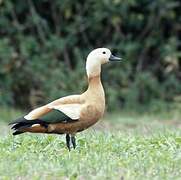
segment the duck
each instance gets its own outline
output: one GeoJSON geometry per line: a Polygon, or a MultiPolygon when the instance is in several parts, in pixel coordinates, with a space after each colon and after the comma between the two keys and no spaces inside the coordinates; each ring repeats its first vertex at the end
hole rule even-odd
{"type": "Polygon", "coordinates": [[[21,117],[10,123],[12,131],[14,129],[13,135],[18,135],[26,132],[35,133],[58,134],[65,134],[66,140],[66,145],[69,151],[73,148],[76,149],[76,139],[75,137],[77,133],[81,132],[94,125],[97,121],[101,119],[104,114],[105,108],[105,95],[103,86],[101,80],[101,66],[109,62],[121,61],[121,58],[114,56],[108,48],[98,48],[91,51],[88,55],[86,61],[86,69],[88,80],[88,88],[83,93],[79,94],[71,95],[59,98],[45,105],[39,107],[31,111],[24,116],[21,117]]]}

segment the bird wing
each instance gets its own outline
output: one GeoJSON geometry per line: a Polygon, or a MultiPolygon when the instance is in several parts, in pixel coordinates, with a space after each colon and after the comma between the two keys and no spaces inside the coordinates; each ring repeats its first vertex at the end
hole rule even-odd
{"type": "Polygon", "coordinates": [[[77,121],[79,119],[72,119],[61,111],[60,110],[52,109],[50,112],[44,115],[37,119],[32,120],[28,120],[23,117],[20,118],[15,121],[10,123],[9,125],[14,125],[10,128],[16,131],[12,134],[15,135],[20,134],[24,132],[41,132],[43,133],[48,132],[48,128],[49,124],[64,123],[68,123],[77,121]]]}
{"type": "Polygon", "coordinates": [[[64,105],[59,105],[51,106],[51,108],[62,112],[73,120],[76,120],[80,118],[80,113],[82,105],[80,104],[62,104],[64,105]]]}
{"type": "Polygon", "coordinates": [[[47,103],[48,107],[50,107],[62,105],[69,104],[69,105],[74,104],[80,104],[84,103],[84,96],[82,95],[72,95],[64,97],[63,97],[53,101],[54,102],[52,102],[48,104],[47,103]]]}
{"type": "Polygon", "coordinates": [[[25,119],[32,120],[39,119],[43,116],[50,114],[53,109],[56,109],[60,111],[68,116],[73,119],[77,119],[79,116],[79,110],[81,106],[84,102],[84,97],[83,99],[81,95],[70,95],[72,96],[68,96],[61,98],[60,98],[48,104],[35,109],[30,112],[26,115],[25,116],[24,115],[25,119]]]}
{"type": "Polygon", "coordinates": [[[56,100],[48,104],[48,108],[57,110],[63,113],[73,120],[76,120],[80,118],[80,114],[83,103],[84,105],[84,101],[82,97],[83,96],[77,95],[72,95],[70,96],[64,97],[56,100]]]}

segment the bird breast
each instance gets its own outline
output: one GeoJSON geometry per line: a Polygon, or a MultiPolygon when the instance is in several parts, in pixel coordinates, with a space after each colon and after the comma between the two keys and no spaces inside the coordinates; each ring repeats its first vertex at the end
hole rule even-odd
{"type": "Polygon", "coordinates": [[[89,121],[93,123],[97,121],[103,116],[105,107],[105,104],[100,104],[101,103],[97,104],[88,104],[83,107],[81,112],[80,115],[80,120],[87,121],[89,121]]]}

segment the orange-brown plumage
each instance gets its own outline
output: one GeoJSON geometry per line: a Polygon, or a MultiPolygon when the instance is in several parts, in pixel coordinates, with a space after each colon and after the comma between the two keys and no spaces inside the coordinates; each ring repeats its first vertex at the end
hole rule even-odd
{"type": "Polygon", "coordinates": [[[100,80],[100,76],[96,76],[96,77],[90,79],[89,82],[89,86],[86,92],[79,96],[79,98],[77,98],[77,102],[81,102],[82,104],[79,121],[72,122],[67,124],[63,123],[51,124],[49,128],[48,127],[48,132],[59,133],[68,133],[70,134],[82,131],[82,130],[86,129],[97,122],[103,115],[105,107],[105,102],[104,91],[100,80]]]}
{"type": "Polygon", "coordinates": [[[16,124],[12,127],[17,131],[13,134],[19,134],[24,132],[41,133],[50,133],[63,134],[67,134],[66,139],[68,148],[70,148],[70,140],[69,133],[71,136],[71,140],[74,147],[75,147],[75,140],[74,135],[78,132],[82,131],[93,125],[103,116],[105,108],[105,97],[104,90],[102,85],[100,76],[101,70],[101,64],[107,63],[111,58],[119,61],[119,59],[111,55],[110,50],[105,48],[100,48],[95,50],[90,53],[87,59],[86,67],[88,78],[88,86],[87,90],[83,93],[79,95],[73,95],[64,97],[56,100],[48,104],[38,108],[34,110],[29,113],[23,118],[11,124],[16,124]],[[59,119],[51,122],[46,120],[46,116],[51,114],[54,110],[64,114],[63,119],[59,119]]]}

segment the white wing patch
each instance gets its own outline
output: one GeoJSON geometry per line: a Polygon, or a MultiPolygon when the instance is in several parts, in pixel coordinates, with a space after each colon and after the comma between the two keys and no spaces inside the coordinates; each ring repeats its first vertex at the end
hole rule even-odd
{"type": "Polygon", "coordinates": [[[40,124],[34,124],[30,127],[35,127],[40,126],[40,124]]]}
{"type": "Polygon", "coordinates": [[[76,120],[80,118],[81,105],[79,104],[65,104],[63,105],[51,106],[51,108],[58,110],[62,112],[71,118],[71,119],[76,120]]]}

